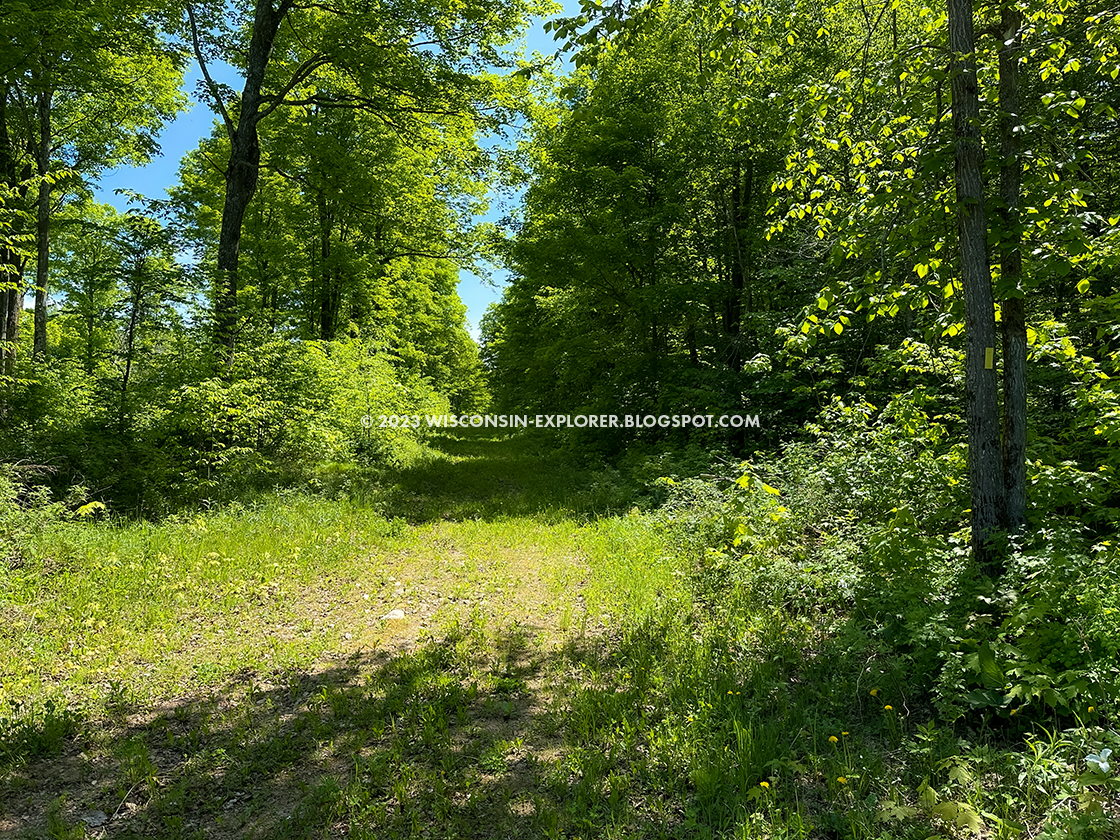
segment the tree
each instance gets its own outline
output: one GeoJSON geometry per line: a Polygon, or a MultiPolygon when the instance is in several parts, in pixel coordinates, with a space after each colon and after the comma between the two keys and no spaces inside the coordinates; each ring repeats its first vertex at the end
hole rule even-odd
{"type": "MultiPolygon", "coordinates": [[[[56,163],[62,174],[86,178],[123,162],[142,164],[158,151],[154,137],[165,120],[173,116],[184,104],[178,89],[181,79],[181,58],[160,39],[156,7],[148,0],[109,3],[68,0],[36,0],[0,11],[0,38],[7,60],[0,70],[0,111],[5,112],[5,133],[0,136],[0,161],[15,156],[36,169],[36,221],[34,354],[45,354],[53,188],[59,180],[51,175],[56,163]],[[7,134],[14,128],[18,141],[7,134]]],[[[8,187],[14,186],[11,164],[0,175],[8,187]]]]}
{"type": "Polygon", "coordinates": [[[24,294],[23,272],[30,255],[31,235],[25,232],[27,227],[27,215],[22,207],[28,188],[27,180],[20,180],[16,161],[7,127],[7,105],[8,89],[6,85],[0,85],[0,377],[9,378],[14,375],[24,294]]]}
{"type": "MultiPolygon", "coordinates": [[[[469,404],[481,390],[477,352],[465,329],[464,308],[455,291],[455,260],[465,260],[477,245],[472,217],[485,188],[479,177],[479,152],[471,125],[434,115],[415,123],[414,142],[405,144],[397,133],[366,112],[355,109],[324,109],[311,104],[283,109],[261,129],[262,143],[270,151],[262,168],[260,187],[246,211],[241,239],[239,303],[242,344],[264,341],[269,333],[306,341],[334,342],[353,337],[394,363],[402,374],[424,379],[460,404],[469,404]]],[[[211,259],[220,234],[223,180],[211,162],[225,158],[226,138],[220,129],[183,162],[180,185],[172,191],[182,230],[206,261],[211,259]]]]}
{"type": "Polygon", "coordinates": [[[221,287],[216,297],[214,314],[216,338],[230,353],[235,346],[239,287],[238,260],[244,218],[259,183],[262,155],[259,125],[282,106],[316,105],[323,109],[356,108],[368,111],[396,130],[407,133],[414,121],[430,114],[459,115],[492,122],[488,110],[498,105],[496,80],[482,72],[506,63],[496,49],[514,37],[529,15],[549,7],[533,0],[508,0],[498,5],[483,3],[388,4],[373,14],[363,3],[347,1],[301,7],[292,0],[254,0],[250,8],[239,9],[240,38],[221,23],[228,13],[224,4],[187,4],[192,45],[203,71],[205,95],[221,118],[229,141],[229,158],[224,170],[225,193],[217,258],[221,287]],[[244,72],[244,84],[235,104],[208,72],[208,61],[221,55],[244,72]],[[317,84],[319,75],[333,73],[335,84],[317,84]]]}
{"type": "Polygon", "coordinates": [[[118,213],[110,206],[84,202],[70,208],[65,217],[59,218],[54,243],[55,256],[54,265],[55,283],[66,299],[60,313],[63,318],[72,322],[72,330],[77,336],[77,354],[83,371],[91,380],[107,360],[116,338],[115,310],[118,303],[122,257],[118,243],[121,221],[118,213]]]}
{"type": "Polygon", "coordinates": [[[1108,262],[1108,206],[1091,196],[1099,177],[1089,178],[1105,128],[1088,126],[1085,116],[1113,113],[1103,86],[1089,83],[1084,73],[1115,72],[1117,54],[1105,24],[1116,15],[1097,3],[1081,3],[1075,12],[1045,4],[1014,2],[978,6],[951,0],[944,16],[921,4],[882,3],[854,29],[841,4],[821,31],[827,39],[860,43],[857,73],[842,69],[801,89],[794,123],[802,142],[787,162],[786,189],[792,200],[779,227],[809,219],[818,237],[831,244],[835,279],[821,291],[820,308],[807,313],[795,344],[805,347],[817,335],[841,331],[861,309],[870,321],[882,315],[918,317],[930,342],[964,340],[974,556],[985,571],[998,576],[1003,559],[991,542],[998,533],[1020,531],[1026,518],[1028,298],[1048,295],[1069,276],[1082,273],[1078,288],[1088,290],[1094,270],[1108,262]],[[1023,73],[1029,79],[1031,98],[1019,95],[1023,73]],[[941,130],[951,110],[953,132],[941,130]],[[995,341],[997,316],[1003,341],[995,341]],[[1004,388],[1001,407],[998,386],[1001,374],[1004,388]],[[998,195],[984,184],[999,183],[998,195]]]}
{"type": "Polygon", "coordinates": [[[1020,225],[1022,162],[1020,143],[1021,109],[1019,86],[1019,68],[1022,15],[1011,0],[1003,0],[997,32],[1001,45],[998,54],[1000,121],[1000,189],[1002,233],[999,244],[999,258],[1001,279],[1006,291],[1003,297],[1001,329],[1003,370],[1003,393],[1002,460],[1004,493],[1005,526],[1011,534],[1021,531],[1026,523],[1027,365],[1027,341],[1020,225]]]}
{"type": "MultiPolygon", "coordinates": [[[[729,22],[718,3],[640,4],[632,13],[621,4],[585,4],[583,22],[560,23],[561,34],[591,27],[577,39],[577,71],[550,89],[543,83],[524,157],[531,182],[506,255],[514,279],[485,323],[486,353],[499,399],[522,406],[585,405],[589,410],[735,412],[784,389],[778,372],[767,377],[773,356],[782,348],[774,333],[785,312],[799,308],[817,282],[813,248],[790,249],[788,238],[767,235],[771,183],[788,150],[782,107],[770,94],[815,59],[784,39],[758,36],[765,14],[729,22]]],[[[740,432],[722,440],[740,452],[747,442],[740,432]]]]}
{"type": "Polygon", "coordinates": [[[988,232],[982,174],[983,157],[979,92],[975,53],[976,47],[971,0],[948,0],[949,45],[953,56],[950,70],[960,259],[966,326],[965,386],[969,455],[969,474],[972,499],[972,535],[974,552],[982,567],[997,574],[1001,565],[991,543],[1006,522],[1006,497],[1001,456],[997,374],[995,367],[995,312],[988,249],[988,232]]]}

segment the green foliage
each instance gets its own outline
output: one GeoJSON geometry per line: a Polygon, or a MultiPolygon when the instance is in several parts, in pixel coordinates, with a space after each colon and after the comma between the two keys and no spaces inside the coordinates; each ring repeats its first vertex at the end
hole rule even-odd
{"type": "MultiPolygon", "coordinates": [[[[617,20],[620,10],[586,8],[589,15],[603,17],[585,40],[594,42],[595,59],[564,80],[544,79],[537,89],[530,140],[521,147],[521,165],[531,182],[504,256],[514,278],[483,323],[484,352],[499,404],[530,409],[565,407],[573,411],[726,413],[761,404],[785,389],[770,380],[779,343],[773,332],[812,281],[813,261],[780,253],[781,243],[765,241],[765,214],[769,182],[784,153],[775,141],[780,115],[769,98],[744,99],[748,86],[737,70],[706,59],[727,34],[716,8],[697,3],[640,5],[628,21],[617,20]],[[617,25],[626,33],[610,41],[617,25]]],[[[600,435],[580,445],[618,449],[632,441],[600,435]]],[[[728,436],[717,432],[690,435],[711,445],[728,436]]],[[[774,84],[785,76],[774,64],[774,84]]]]}
{"type": "Polygon", "coordinates": [[[60,755],[67,741],[79,732],[80,718],[73,709],[59,707],[49,700],[41,709],[29,704],[25,707],[17,702],[0,717],[0,772],[31,760],[60,755]]]}
{"type": "MultiPolygon", "coordinates": [[[[733,471],[720,482],[683,477],[701,465],[698,450],[649,463],[673,470],[664,506],[650,514],[629,509],[618,475],[576,469],[560,452],[526,436],[442,435],[428,457],[383,474],[366,504],[293,494],[269,495],[255,504],[169,517],[162,522],[61,522],[23,538],[34,561],[0,573],[1,606],[29,628],[3,662],[36,664],[1,676],[17,697],[70,692],[90,707],[98,726],[79,726],[87,714],[39,704],[0,715],[10,768],[34,760],[37,772],[79,760],[69,742],[108,769],[113,807],[126,800],[143,807],[121,811],[119,828],[149,835],[217,812],[231,825],[284,838],[346,829],[355,836],[404,837],[426,829],[459,837],[498,832],[510,836],[867,836],[906,840],[972,832],[1108,838],[1120,736],[1110,727],[1114,689],[1043,730],[1036,700],[1001,718],[961,698],[1017,676],[1004,642],[1017,635],[1032,658],[1058,643],[1046,628],[1076,626],[1105,641],[1115,604],[1115,553],[1103,558],[1107,581],[1087,557],[1058,562],[1076,547],[1076,532],[1023,547],[1014,572],[1018,603],[1002,595],[1001,627],[975,596],[982,588],[951,577],[952,556],[934,538],[949,528],[945,511],[892,512],[866,485],[903,498],[924,467],[947,479],[961,473],[951,444],[906,471],[906,461],[934,431],[920,396],[910,395],[877,412],[861,402],[830,405],[809,443],[733,471]],[[395,653],[339,657],[339,631],[366,633],[395,585],[434,587],[457,618],[395,653]],[[952,592],[915,594],[921,563],[952,592]],[[260,806],[280,793],[289,806],[282,815],[260,806]],[[966,717],[947,723],[949,689],[966,717]],[[324,601],[341,610],[336,627],[321,619],[324,601]],[[178,699],[148,716],[147,697],[178,699]],[[882,628],[900,610],[906,621],[891,634],[882,628]],[[855,490],[852,504],[833,489],[842,481],[855,490]],[[406,515],[412,524],[375,514],[376,507],[406,515]],[[1020,612],[1050,601],[1053,613],[1020,612]],[[525,596],[535,600],[529,619],[520,610],[525,596]],[[935,552],[923,562],[914,541],[935,552]]],[[[75,817],[59,805],[50,824],[68,831],[75,817]]]]}

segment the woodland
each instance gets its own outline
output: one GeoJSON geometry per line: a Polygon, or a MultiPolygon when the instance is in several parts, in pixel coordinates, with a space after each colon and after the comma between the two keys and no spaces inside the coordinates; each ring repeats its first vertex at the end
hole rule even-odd
{"type": "Polygon", "coordinates": [[[1120,838],[1120,7],[1112,0],[586,0],[558,6],[548,0],[0,0],[0,837],[715,838],[1120,838]],[[541,415],[758,416],[757,427],[433,428],[428,416],[541,415]],[[97,186],[109,173],[159,160],[161,133],[194,104],[209,126],[162,197],[149,195],[143,177],[108,204],[97,186]],[[459,279],[468,272],[491,277],[502,293],[472,333],[459,279]],[[548,33],[549,53],[526,49],[531,26],[548,33]]]}

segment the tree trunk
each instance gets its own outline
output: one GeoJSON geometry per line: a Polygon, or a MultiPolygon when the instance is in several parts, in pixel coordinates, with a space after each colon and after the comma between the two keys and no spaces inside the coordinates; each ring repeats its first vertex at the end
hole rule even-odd
{"type": "Polygon", "coordinates": [[[320,262],[319,267],[320,282],[319,297],[319,338],[324,341],[333,340],[336,329],[333,304],[334,286],[330,256],[331,246],[332,219],[327,209],[325,196],[321,192],[317,197],[317,210],[319,229],[320,262]]]}
{"type": "Polygon", "coordinates": [[[741,163],[737,160],[733,168],[728,211],[728,239],[730,251],[729,258],[730,270],[729,274],[730,286],[726,302],[725,328],[728,340],[728,365],[735,377],[742,371],[741,333],[742,311],[746,272],[747,271],[743,251],[741,224],[745,215],[744,205],[746,198],[743,194],[743,176],[741,163]]]}
{"type": "Polygon", "coordinates": [[[231,357],[236,345],[239,249],[244,216],[257,188],[261,155],[258,131],[262,101],[261,92],[270,56],[280,24],[292,5],[285,1],[274,11],[271,0],[256,0],[252,35],[247,56],[246,79],[239,105],[236,128],[227,123],[231,147],[230,158],[225,175],[226,189],[217,257],[220,285],[215,304],[215,327],[217,339],[231,357]]]}
{"type": "Polygon", "coordinates": [[[1021,239],[1018,227],[1021,198],[1021,165],[1019,141],[1016,131],[1020,123],[1020,104],[1018,70],[1020,15],[1012,5],[1004,4],[1000,26],[1002,45],[999,54],[999,85],[1001,149],[1002,160],[1000,181],[1004,230],[1000,246],[1001,277],[1008,291],[1002,305],[1003,392],[1004,398],[1003,433],[1003,464],[1006,493],[1006,527],[1012,534],[1022,529],[1025,523],[1026,501],[1026,363],[1027,349],[1025,303],[1021,288],[1022,269],[1021,239]]]}
{"type": "Polygon", "coordinates": [[[52,89],[45,83],[36,96],[39,137],[36,152],[39,181],[38,190],[36,240],[37,244],[33,345],[33,356],[38,357],[45,355],[47,347],[47,306],[50,246],[49,241],[51,187],[47,180],[50,170],[51,140],[51,113],[52,89]]]}
{"type": "Polygon", "coordinates": [[[134,269],[133,286],[131,293],[129,320],[125,338],[125,366],[122,379],[118,421],[119,430],[122,434],[126,428],[127,406],[127,396],[135,352],[135,344],[140,314],[143,292],[143,258],[140,258],[134,269]]]}
{"type": "MultiPolygon", "coordinates": [[[[12,248],[0,247],[0,376],[14,376],[19,329],[19,316],[22,309],[23,294],[22,279],[22,259],[12,248]]],[[[7,106],[9,91],[8,85],[0,85],[0,183],[8,190],[18,189],[18,169],[7,128],[7,106]]],[[[13,228],[10,233],[17,233],[19,228],[13,228]]]]}
{"type": "Polygon", "coordinates": [[[982,181],[983,156],[977,74],[974,55],[975,41],[971,0],[948,0],[949,45],[952,52],[952,110],[955,145],[955,171],[963,294],[966,313],[966,347],[965,376],[971,498],[971,532],[974,557],[982,571],[994,577],[1002,573],[1002,554],[993,543],[1005,518],[1006,497],[1001,458],[997,378],[995,368],[996,330],[982,181]]]}

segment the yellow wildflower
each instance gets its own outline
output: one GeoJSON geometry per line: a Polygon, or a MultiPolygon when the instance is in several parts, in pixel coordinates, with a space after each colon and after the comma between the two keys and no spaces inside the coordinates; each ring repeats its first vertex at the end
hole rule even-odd
{"type": "Polygon", "coordinates": [[[762,781],[759,786],[765,789],[769,789],[770,788],[770,784],[766,781],[762,781]]]}
{"type": "Polygon", "coordinates": [[[870,690],[870,695],[874,697],[878,695],[878,688],[874,688],[870,690]]]}
{"type": "Polygon", "coordinates": [[[833,735],[834,736],[829,736],[829,739],[828,739],[830,743],[835,744],[839,741],[837,737],[833,735]]]}
{"type": "Polygon", "coordinates": [[[888,704],[884,706],[884,709],[888,711],[892,711],[893,710],[893,706],[888,704]]]}
{"type": "Polygon", "coordinates": [[[841,784],[845,784],[847,783],[847,779],[843,776],[839,776],[838,778],[837,776],[837,782],[841,784]]]}

